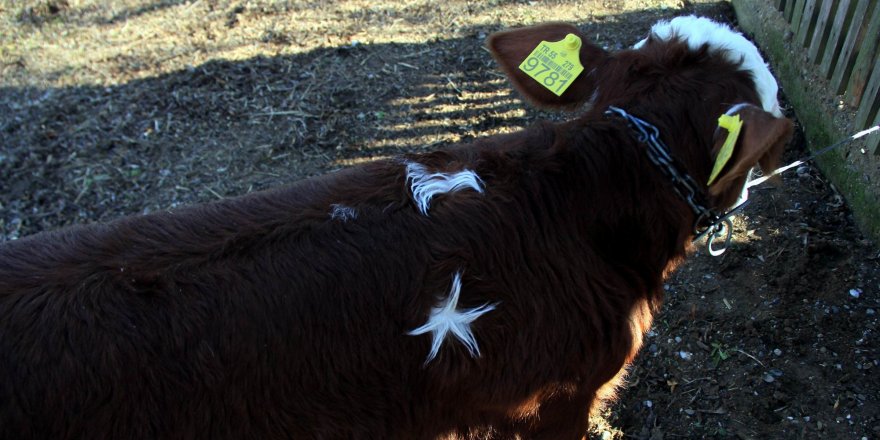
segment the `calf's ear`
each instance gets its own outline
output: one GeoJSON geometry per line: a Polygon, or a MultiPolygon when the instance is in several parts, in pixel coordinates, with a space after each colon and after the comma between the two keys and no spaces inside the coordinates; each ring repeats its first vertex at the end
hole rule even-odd
{"type": "Polygon", "coordinates": [[[490,36],[487,42],[487,47],[515,88],[528,100],[535,105],[542,108],[571,109],[590,99],[595,89],[597,68],[607,59],[608,55],[606,51],[588,41],[576,27],[563,23],[549,23],[540,25],[499,32],[490,36]],[[558,96],[518,68],[542,41],[553,42],[564,40],[568,34],[573,34],[581,38],[581,46],[579,50],[579,58],[584,70],[575,78],[570,86],[558,96]]]}
{"type": "MultiPolygon", "coordinates": [[[[734,188],[738,191],[743,183],[747,174],[755,165],[759,165],[764,173],[769,173],[775,170],[785,147],[792,138],[794,125],[792,121],[785,117],[778,118],[756,106],[748,105],[734,113],[739,115],[742,121],[741,131],[734,147],[732,155],[729,161],[722,170],[718,178],[709,187],[710,194],[717,197],[734,188]]],[[[712,157],[716,158],[727,137],[727,131],[719,128],[715,136],[712,157]]]]}

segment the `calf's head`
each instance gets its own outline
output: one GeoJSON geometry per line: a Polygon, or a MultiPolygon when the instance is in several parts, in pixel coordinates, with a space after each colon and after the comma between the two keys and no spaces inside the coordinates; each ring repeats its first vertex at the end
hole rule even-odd
{"type": "Polygon", "coordinates": [[[516,89],[537,107],[556,109],[574,109],[586,104],[586,111],[577,121],[587,124],[603,117],[608,106],[615,106],[656,125],[676,158],[698,182],[706,184],[705,192],[712,208],[723,209],[731,206],[739,197],[752,169],[758,164],[766,172],[774,168],[793,131],[793,123],[782,115],[776,95],[778,86],[756,47],[741,35],[728,27],[705,18],[687,16],[656,24],[648,36],[630,49],[609,52],[590,42],[576,27],[562,23],[553,23],[501,32],[490,36],[488,47],[516,89]],[[571,34],[578,36],[582,42],[578,55],[584,70],[559,97],[518,68],[541,41],[561,41],[571,34]],[[709,186],[708,181],[715,161],[728,135],[728,130],[718,126],[718,119],[722,114],[737,115],[744,122],[730,158],[709,186]]]}

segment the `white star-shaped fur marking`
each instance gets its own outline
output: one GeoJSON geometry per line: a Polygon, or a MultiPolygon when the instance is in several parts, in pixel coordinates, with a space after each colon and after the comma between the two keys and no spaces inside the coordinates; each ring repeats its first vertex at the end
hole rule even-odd
{"type": "Polygon", "coordinates": [[[450,333],[465,345],[472,357],[478,357],[480,353],[479,348],[471,329],[470,324],[482,315],[495,309],[497,304],[487,304],[468,310],[457,310],[457,303],[459,299],[461,287],[461,272],[456,272],[453,277],[453,282],[449,296],[439,305],[433,308],[427,323],[407,333],[413,336],[432,332],[432,345],[431,350],[425,362],[425,365],[435,358],[446,336],[450,333]]]}

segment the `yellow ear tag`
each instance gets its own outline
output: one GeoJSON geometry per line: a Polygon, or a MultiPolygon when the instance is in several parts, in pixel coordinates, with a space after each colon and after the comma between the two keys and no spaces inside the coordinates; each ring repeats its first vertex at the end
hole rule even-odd
{"type": "Polygon", "coordinates": [[[709,179],[706,185],[711,185],[731,157],[742,126],[743,122],[738,114],[731,116],[723,113],[718,120],[719,127],[724,128],[729,132],[725,141],[717,155],[714,166],[709,179]]]}
{"type": "Polygon", "coordinates": [[[568,34],[563,40],[554,42],[542,41],[520,65],[519,69],[538,82],[559,97],[571,85],[574,80],[584,69],[580,62],[579,50],[582,44],[581,38],[573,34],[568,34]]]}

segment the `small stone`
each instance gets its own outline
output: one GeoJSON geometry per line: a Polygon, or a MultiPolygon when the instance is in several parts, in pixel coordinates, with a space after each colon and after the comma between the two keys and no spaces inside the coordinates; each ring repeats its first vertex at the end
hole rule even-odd
{"type": "Polygon", "coordinates": [[[849,294],[854,298],[859,298],[863,290],[856,288],[849,290],[849,294]]]}
{"type": "Polygon", "coordinates": [[[771,374],[765,374],[763,378],[763,380],[767,383],[772,383],[775,381],[775,377],[771,374]]]}
{"type": "Polygon", "coordinates": [[[684,351],[680,351],[679,354],[680,357],[684,360],[688,361],[692,359],[692,353],[684,351]]]}
{"type": "Polygon", "coordinates": [[[872,316],[876,313],[874,309],[870,308],[869,307],[866,311],[866,313],[868,316],[872,316]]]}
{"type": "Polygon", "coordinates": [[[650,408],[654,407],[653,406],[653,402],[650,400],[645,400],[644,403],[645,407],[650,408]]]}
{"type": "Polygon", "coordinates": [[[781,356],[783,354],[782,350],[781,350],[777,348],[773,350],[774,355],[779,356],[781,356]]]}
{"type": "Polygon", "coordinates": [[[697,412],[691,409],[685,409],[684,411],[686,414],[691,416],[695,414],[697,412]]]}

